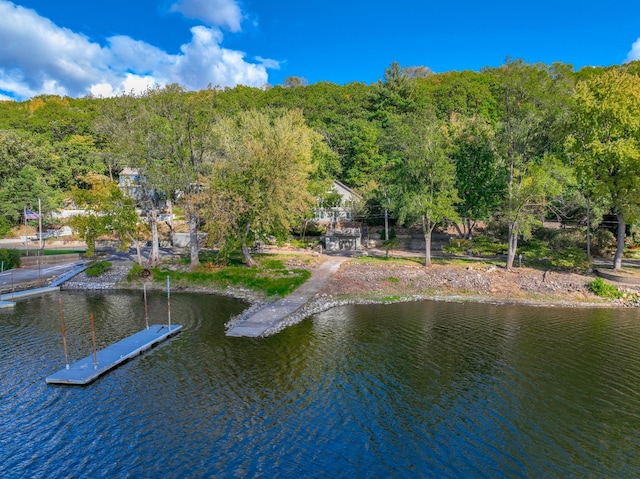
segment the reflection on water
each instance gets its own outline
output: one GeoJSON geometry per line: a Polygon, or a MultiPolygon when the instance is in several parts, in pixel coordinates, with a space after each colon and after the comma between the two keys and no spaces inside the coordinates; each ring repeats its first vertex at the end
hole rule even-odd
{"type": "MultiPolygon", "coordinates": [[[[64,366],[57,294],[19,302],[14,311],[0,311],[0,477],[588,477],[632,477],[640,470],[640,318],[637,310],[580,310],[424,302],[379,306],[346,306],[322,313],[267,339],[225,338],[224,323],[246,306],[223,297],[176,294],[172,296],[172,321],[184,325],[183,333],[85,387],[47,386],[44,377],[64,366]]],[[[92,353],[89,313],[95,313],[98,344],[103,347],[145,327],[141,293],[119,293],[62,293],[71,361],[92,353]]],[[[167,321],[164,295],[150,294],[149,309],[153,324],[167,321]]]]}

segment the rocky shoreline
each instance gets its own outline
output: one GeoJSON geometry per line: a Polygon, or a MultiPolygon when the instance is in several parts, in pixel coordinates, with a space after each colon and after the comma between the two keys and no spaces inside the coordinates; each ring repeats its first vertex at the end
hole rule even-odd
{"type": "MultiPolygon", "coordinates": [[[[497,304],[514,304],[563,307],[640,307],[637,299],[605,300],[590,292],[588,283],[594,279],[593,275],[541,270],[525,267],[508,271],[504,268],[479,262],[467,264],[460,263],[436,264],[429,268],[407,262],[378,262],[356,260],[347,260],[313,299],[294,313],[281,325],[280,329],[299,322],[308,316],[345,304],[389,303],[427,300],[479,302],[497,304]]],[[[90,277],[82,273],[63,285],[63,289],[84,290],[133,289],[141,287],[139,283],[127,283],[126,278],[131,265],[128,261],[116,264],[98,277],[90,277]]],[[[268,300],[245,288],[231,288],[219,289],[181,284],[175,284],[175,291],[225,295],[249,302],[252,306],[239,317],[231,321],[236,321],[267,304],[268,300]]],[[[620,290],[629,292],[628,298],[637,298],[638,289],[635,285],[621,286],[620,290]]],[[[149,285],[154,289],[162,289],[163,285],[149,285]]]]}
{"type": "Polygon", "coordinates": [[[66,290],[102,290],[119,289],[127,276],[132,264],[128,262],[119,262],[98,276],[89,276],[83,271],[62,285],[61,289],[66,290]]]}
{"type": "Polygon", "coordinates": [[[638,307],[636,285],[616,285],[624,292],[628,292],[628,299],[609,300],[598,297],[590,290],[588,283],[594,279],[594,275],[542,270],[526,267],[518,268],[508,271],[503,267],[482,263],[436,264],[427,269],[417,263],[413,266],[406,263],[373,264],[355,261],[345,263],[321,292],[325,296],[359,302],[371,300],[392,302],[399,301],[433,300],[444,301],[461,301],[572,307],[638,307]]]}

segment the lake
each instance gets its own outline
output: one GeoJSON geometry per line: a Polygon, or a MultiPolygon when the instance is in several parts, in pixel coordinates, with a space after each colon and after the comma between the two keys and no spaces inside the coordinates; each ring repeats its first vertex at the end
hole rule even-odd
{"type": "MultiPolygon", "coordinates": [[[[64,292],[20,301],[14,310],[0,310],[0,478],[108,477],[113,478],[256,477],[270,478],[505,477],[637,477],[640,470],[640,312],[636,310],[548,308],[478,304],[423,302],[386,305],[343,306],[318,314],[268,339],[225,338],[224,322],[248,306],[240,301],[217,296],[171,293],[172,323],[184,325],[183,333],[84,387],[47,385],[44,378],[64,366],[58,298],[62,298],[71,361],[91,354],[90,312],[95,315],[98,347],[104,347],[145,327],[142,293],[135,292],[90,293],[64,292]]],[[[151,323],[166,322],[166,298],[158,291],[148,295],[151,323]]]]}

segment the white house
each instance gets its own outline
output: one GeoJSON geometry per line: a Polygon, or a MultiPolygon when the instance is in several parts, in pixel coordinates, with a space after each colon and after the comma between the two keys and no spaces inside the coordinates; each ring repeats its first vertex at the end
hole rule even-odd
{"type": "Polygon", "coordinates": [[[121,190],[131,198],[136,200],[140,200],[142,192],[141,190],[140,173],[138,169],[126,167],[120,172],[118,185],[121,190]]]}
{"type": "Polygon", "coordinates": [[[361,247],[361,229],[359,224],[354,223],[354,218],[355,208],[362,198],[350,188],[338,181],[334,179],[331,190],[327,196],[320,201],[315,211],[315,221],[320,224],[326,225],[325,242],[325,246],[328,251],[349,250],[359,250],[361,247]]]}
{"type": "Polygon", "coordinates": [[[333,224],[352,221],[355,207],[362,198],[350,188],[337,180],[334,180],[330,193],[329,198],[320,199],[316,208],[315,213],[314,221],[321,224],[333,224]]]}

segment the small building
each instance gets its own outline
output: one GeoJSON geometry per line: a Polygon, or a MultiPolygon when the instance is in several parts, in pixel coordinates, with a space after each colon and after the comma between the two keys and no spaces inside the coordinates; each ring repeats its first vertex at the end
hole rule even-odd
{"type": "Polygon", "coordinates": [[[361,240],[362,236],[360,227],[353,225],[343,225],[339,224],[334,228],[328,228],[325,234],[325,247],[327,251],[356,251],[361,249],[361,240]]]}

